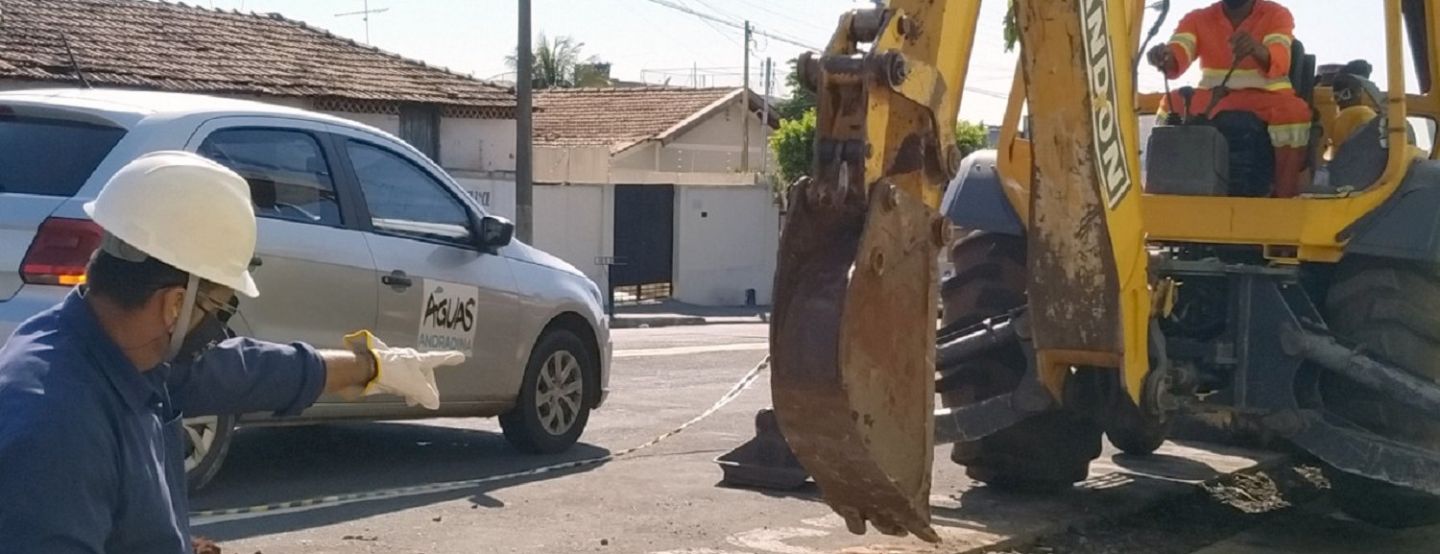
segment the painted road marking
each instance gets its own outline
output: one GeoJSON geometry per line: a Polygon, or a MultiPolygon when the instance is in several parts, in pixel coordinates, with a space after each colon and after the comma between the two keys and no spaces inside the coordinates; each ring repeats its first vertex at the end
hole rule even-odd
{"type": "Polygon", "coordinates": [[[540,467],[528,470],[461,481],[428,484],[306,499],[280,503],[194,512],[190,513],[191,527],[268,516],[287,514],[359,502],[398,498],[471,488],[486,483],[542,474],[618,460],[655,445],[682,432],[720,410],[749,388],[770,365],[770,358],[766,356],[737,382],[708,409],[691,419],[645,443],[601,456],[540,467]]]}
{"type": "Polygon", "coordinates": [[[719,352],[768,351],[768,343],[762,342],[748,343],[677,347],[617,350],[613,354],[614,358],[627,358],[665,356],[687,355],[719,352]]]}

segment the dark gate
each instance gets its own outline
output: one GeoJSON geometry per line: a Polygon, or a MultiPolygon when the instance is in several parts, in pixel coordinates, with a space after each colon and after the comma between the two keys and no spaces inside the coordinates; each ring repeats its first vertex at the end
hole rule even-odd
{"type": "Polygon", "coordinates": [[[673,271],[674,203],[674,185],[616,185],[614,200],[614,255],[616,264],[612,269],[610,284],[620,302],[667,298],[672,294],[673,271]]]}

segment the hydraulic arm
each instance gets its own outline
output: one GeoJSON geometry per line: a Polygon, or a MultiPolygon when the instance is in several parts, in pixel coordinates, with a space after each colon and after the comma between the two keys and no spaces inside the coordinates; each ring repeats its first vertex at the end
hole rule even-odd
{"type": "MultiPolygon", "coordinates": [[[[911,532],[926,540],[939,540],[929,523],[930,468],[934,449],[935,354],[938,250],[948,242],[949,224],[936,210],[943,189],[961,160],[952,138],[981,5],[978,0],[893,0],[888,7],[845,14],[824,54],[801,59],[801,76],[819,97],[814,178],[795,185],[780,246],[771,337],[773,361],[772,387],[778,422],[796,456],[822,488],[826,500],[855,532],[864,532],[866,520],[883,533],[911,532]]],[[[1128,360],[1124,352],[1145,353],[1149,301],[1139,210],[1130,44],[1135,2],[1023,0],[1017,2],[1035,143],[1048,146],[1035,155],[1030,216],[1030,338],[1037,362],[1033,375],[1048,393],[1042,403],[1060,404],[1071,367],[1124,367],[1131,394],[1137,394],[1147,366],[1143,354],[1128,360]]]]}

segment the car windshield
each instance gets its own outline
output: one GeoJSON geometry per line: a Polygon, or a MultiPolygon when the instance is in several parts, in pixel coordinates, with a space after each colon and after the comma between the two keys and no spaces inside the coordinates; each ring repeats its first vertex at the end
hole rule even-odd
{"type": "Polygon", "coordinates": [[[0,193],[15,193],[57,196],[72,196],[79,190],[98,165],[126,133],[125,129],[57,119],[22,116],[6,116],[0,111],[0,193]]]}

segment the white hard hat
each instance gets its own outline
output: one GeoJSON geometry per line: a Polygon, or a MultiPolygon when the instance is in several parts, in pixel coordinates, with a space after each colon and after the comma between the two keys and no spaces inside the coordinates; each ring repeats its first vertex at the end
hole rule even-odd
{"type": "Polygon", "coordinates": [[[135,249],[199,278],[230,288],[249,297],[257,297],[259,292],[248,269],[254,254],[257,231],[248,185],[244,179],[226,167],[193,153],[178,151],[158,151],[140,157],[123,166],[108,182],[95,200],[84,205],[85,212],[106,232],[135,249]]]}

